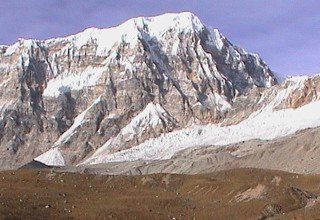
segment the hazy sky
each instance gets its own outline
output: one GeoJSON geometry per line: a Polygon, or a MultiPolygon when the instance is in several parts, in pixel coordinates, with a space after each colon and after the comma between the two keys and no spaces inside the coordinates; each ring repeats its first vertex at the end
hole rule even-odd
{"type": "Polygon", "coordinates": [[[251,52],[255,52],[261,55],[271,69],[284,75],[307,74],[320,73],[320,0],[0,0],[0,13],[0,44],[12,44],[19,38],[29,38],[44,39],[77,33],[88,27],[108,27],[117,25],[132,17],[157,15],[167,12],[175,12],[190,11],[195,14],[206,24],[218,29],[233,43],[251,52]]]}

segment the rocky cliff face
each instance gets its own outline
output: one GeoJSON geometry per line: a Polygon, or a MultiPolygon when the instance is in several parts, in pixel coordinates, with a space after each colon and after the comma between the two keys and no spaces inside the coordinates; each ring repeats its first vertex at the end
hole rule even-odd
{"type": "MultiPolygon", "coordinates": [[[[129,149],[146,141],[172,131],[189,127],[196,124],[221,123],[225,125],[237,124],[264,105],[276,97],[278,92],[298,83],[289,81],[279,86],[275,75],[258,55],[249,53],[231,44],[218,30],[205,26],[197,17],[190,13],[167,14],[152,18],[137,18],[130,20],[119,26],[107,29],[88,29],[81,33],[72,36],[42,41],[21,39],[15,45],[0,47],[0,167],[15,167],[28,161],[49,150],[37,159],[51,165],[77,164],[102,151],[106,154],[110,154],[129,149]]],[[[307,79],[296,90],[293,95],[289,94],[276,105],[279,109],[288,108],[296,108],[318,99],[319,80],[307,79]]]]}

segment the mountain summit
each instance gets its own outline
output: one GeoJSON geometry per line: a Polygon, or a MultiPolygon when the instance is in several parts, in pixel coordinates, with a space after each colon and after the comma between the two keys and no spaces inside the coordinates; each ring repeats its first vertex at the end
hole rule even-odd
{"type": "Polygon", "coordinates": [[[206,26],[193,13],[185,12],[177,14],[167,14],[150,18],[134,18],[116,27],[105,29],[90,28],[81,33],[66,37],[42,41],[21,39],[13,45],[0,47],[0,165],[4,168],[16,167],[34,159],[49,165],[73,165],[144,159],[168,159],[181,149],[211,145],[222,144],[263,137],[265,134],[267,139],[283,136],[309,126],[309,118],[285,132],[282,125],[264,123],[268,121],[267,117],[283,117],[272,109],[298,108],[318,99],[316,91],[320,88],[314,86],[316,79],[305,78],[288,80],[279,86],[275,75],[259,56],[248,52],[232,44],[216,29],[206,26]],[[256,125],[263,125],[262,129],[271,129],[275,126],[280,126],[278,130],[272,130],[267,134],[257,130],[256,125]],[[297,98],[294,91],[305,91],[297,98]]]}

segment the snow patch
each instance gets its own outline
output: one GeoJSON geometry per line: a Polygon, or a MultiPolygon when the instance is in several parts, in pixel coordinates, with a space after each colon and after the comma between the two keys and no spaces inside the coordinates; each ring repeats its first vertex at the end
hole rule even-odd
{"type": "Polygon", "coordinates": [[[171,55],[175,56],[178,55],[179,45],[180,44],[179,40],[176,40],[173,44],[171,50],[171,55]]]}
{"type": "Polygon", "coordinates": [[[220,33],[219,30],[210,28],[209,30],[210,34],[208,37],[209,37],[209,40],[206,41],[207,44],[214,47],[219,50],[221,50],[223,48],[224,44],[220,33]]]}
{"type": "Polygon", "coordinates": [[[63,74],[59,75],[55,78],[49,81],[46,88],[43,93],[43,96],[52,97],[58,97],[64,90],[64,88],[71,90],[81,90],[87,87],[93,86],[96,85],[106,68],[104,67],[95,68],[90,66],[83,71],[84,72],[70,74],[66,75],[63,74]]]}
{"type": "Polygon", "coordinates": [[[65,166],[65,161],[63,156],[59,149],[56,147],[54,148],[53,148],[41,155],[34,159],[34,160],[45,164],[49,166],[65,166]]]}
{"type": "Polygon", "coordinates": [[[123,135],[126,134],[136,134],[144,130],[149,126],[154,127],[162,123],[161,121],[162,115],[166,113],[166,112],[159,104],[149,103],[144,110],[135,117],[133,119],[128,125],[123,128],[121,132],[123,135]]]}
{"type": "Polygon", "coordinates": [[[19,38],[19,41],[14,44],[7,47],[5,52],[4,54],[5,56],[9,56],[15,53],[19,48],[30,49],[32,47],[36,48],[37,47],[37,43],[38,41],[30,39],[25,39],[19,38]]]}
{"type": "Polygon", "coordinates": [[[214,93],[215,106],[216,105],[219,111],[220,110],[221,112],[225,112],[230,109],[231,109],[231,105],[230,103],[226,101],[226,97],[224,96],[219,95],[218,93],[214,93]]]}
{"type": "Polygon", "coordinates": [[[12,45],[7,48],[5,53],[4,54],[5,56],[9,56],[13,54],[19,47],[19,42],[16,43],[12,45]]]}

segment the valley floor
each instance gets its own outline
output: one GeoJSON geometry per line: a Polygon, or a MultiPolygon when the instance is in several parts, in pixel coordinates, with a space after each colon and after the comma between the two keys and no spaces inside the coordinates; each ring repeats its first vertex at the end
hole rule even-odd
{"type": "Polygon", "coordinates": [[[70,173],[46,169],[48,170],[26,170],[6,171],[0,173],[0,219],[148,219],[266,219],[270,217],[285,219],[317,219],[320,213],[320,175],[306,175],[294,174],[278,171],[255,169],[235,169],[198,175],[158,174],[131,176],[114,176],[79,173],[70,173]]]}

